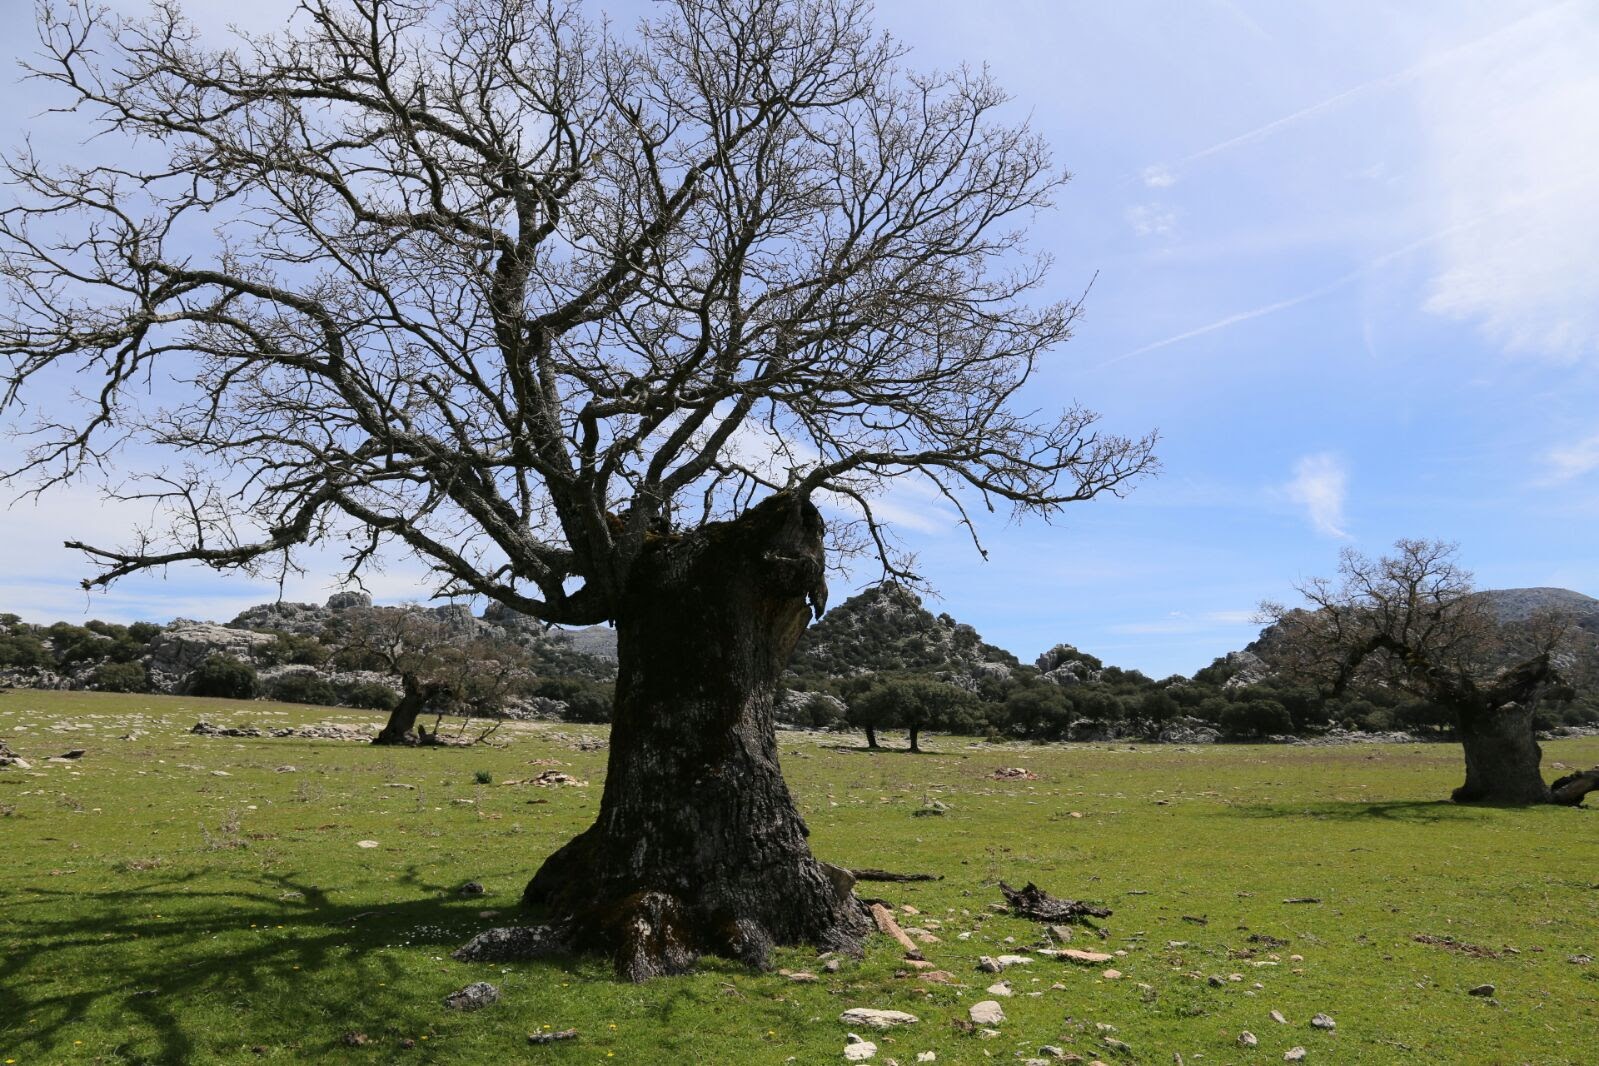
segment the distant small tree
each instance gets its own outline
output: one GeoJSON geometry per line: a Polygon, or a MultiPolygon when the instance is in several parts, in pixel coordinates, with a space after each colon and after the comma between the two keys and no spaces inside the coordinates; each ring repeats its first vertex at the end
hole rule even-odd
{"type": "Polygon", "coordinates": [[[959,730],[974,723],[978,712],[977,702],[971,694],[954,686],[925,677],[892,677],[881,680],[850,701],[850,721],[866,729],[869,749],[878,747],[875,734],[878,728],[903,728],[909,732],[909,752],[920,752],[919,735],[923,730],[941,728],[959,730]]]}
{"type": "Polygon", "coordinates": [[[402,693],[373,743],[381,745],[427,743],[435,737],[416,723],[429,708],[481,713],[495,710],[525,673],[525,653],[508,641],[466,638],[429,612],[405,608],[354,608],[339,612],[324,631],[322,641],[334,647],[333,662],[348,669],[364,669],[388,674],[398,682],[402,693]]]}
{"type": "Polygon", "coordinates": [[[1599,788],[1599,768],[1546,785],[1540,772],[1541,752],[1533,728],[1539,701],[1565,689],[1555,663],[1565,630],[1562,620],[1549,616],[1513,634],[1498,626],[1484,598],[1473,594],[1471,575],[1455,562],[1456,546],[1438,541],[1401,539],[1391,555],[1374,560],[1350,549],[1341,554],[1338,579],[1314,579],[1298,587],[1307,604],[1299,609],[1264,603],[1262,613],[1276,625],[1267,655],[1275,667],[1292,678],[1317,684],[1335,698],[1353,686],[1383,682],[1445,709],[1452,715],[1465,751],[1466,780],[1452,795],[1456,802],[1580,804],[1587,792],[1599,788]]]}
{"type": "Polygon", "coordinates": [[[1293,732],[1294,724],[1290,713],[1278,699],[1256,697],[1241,699],[1227,703],[1220,713],[1219,726],[1223,733],[1234,739],[1257,738],[1278,734],[1287,734],[1293,732]]]}
{"type": "Polygon", "coordinates": [[[135,662],[109,662],[99,666],[90,674],[89,683],[92,688],[99,691],[119,693],[136,693],[148,691],[148,677],[146,669],[143,664],[135,662]]]}
{"type": "Polygon", "coordinates": [[[253,699],[258,692],[258,677],[254,666],[232,657],[218,653],[210,656],[187,676],[184,687],[191,695],[238,699],[253,699]]]}

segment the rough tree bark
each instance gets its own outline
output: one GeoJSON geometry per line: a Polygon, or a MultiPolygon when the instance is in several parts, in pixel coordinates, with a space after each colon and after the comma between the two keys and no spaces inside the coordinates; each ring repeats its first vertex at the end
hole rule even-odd
{"type": "Polygon", "coordinates": [[[876,727],[869,725],[865,727],[865,732],[868,750],[878,750],[879,746],[876,734],[876,727]]]}
{"type": "Polygon", "coordinates": [[[920,753],[919,742],[919,736],[920,728],[912,725],[909,729],[909,745],[908,750],[912,753],[920,753]]]}
{"type": "Polygon", "coordinates": [[[825,598],[821,517],[811,503],[779,494],[738,518],[679,537],[660,537],[634,565],[617,623],[619,666],[606,786],[596,824],[551,856],[528,885],[523,899],[574,949],[610,952],[620,975],[636,981],[687,970],[701,954],[716,954],[761,967],[774,944],[802,944],[853,951],[869,926],[847,871],[816,861],[807,845],[807,831],[780,773],[774,725],[776,684],[813,607],[820,614],[825,598]]]}
{"type": "Polygon", "coordinates": [[[1551,793],[1540,772],[1542,752],[1537,742],[1533,722],[1533,706],[1512,705],[1500,707],[1464,707],[1458,711],[1458,728],[1464,752],[1466,769],[1465,783],[1451,793],[1454,802],[1520,805],[1552,802],[1551,793]]]}
{"type": "Polygon", "coordinates": [[[416,722],[425,709],[427,700],[426,689],[413,674],[405,674],[402,679],[402,698],[392,711],[386,723],[372,743],[376,745],[404,745],[417,743],[416,722]]]}

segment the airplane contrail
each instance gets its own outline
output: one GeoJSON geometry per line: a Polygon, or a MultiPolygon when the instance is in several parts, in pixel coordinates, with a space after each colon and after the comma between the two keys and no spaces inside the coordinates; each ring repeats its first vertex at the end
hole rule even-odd
{"type": "Polygon", "coordinates": [[[1185,156],[1173,163],[1149,167],[1127,180],[1131,181],[1153,171],[1168,173],[1239,146],[1263,139],[1308,117],[1333,108],[1352,98],[1413,79],[1437,67],[1447,64],[1493,40],[1530,22],[1542,19],[1556,12],[1573,6],[1576,0],[1563,1],[1528,14],[1474,39],[1427,58],[1402,70],[1354,86],[1319,102],[1185,156]]]}

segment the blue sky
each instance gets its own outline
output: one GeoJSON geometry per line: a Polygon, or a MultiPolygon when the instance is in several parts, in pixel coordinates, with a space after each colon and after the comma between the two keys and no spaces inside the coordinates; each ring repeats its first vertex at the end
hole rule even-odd
{"type": "MultiPolygon", "coordinates": [[[[1129,433],[1159,427],[1164,473],[1126,498],[1073,506],[1055,522],[985,527],[986,564],[938,505],[909,490],[890,497],[905,541],[949,611],[1028,660],[1059,640],[1155,675],[1191,671],[1252,637],[1255,603],[1289,596],[1294,580],[1332,570],[1341,546],[1378,553],[1400,535],[1451,538],[1483,586],[1556,585],[1599,594],[1599,148],[1599,2],[1335,2],[983,0],[878,0],[879,24],[912,47],[916,67],[987,62],[1075,176],[1054,212],[1035,223],[1033,240],[1055,257],[1055,293],[1073,296],[1095,279],[1077,336],[1047,359],[1028,397],[1042,409],[1077,398],[1129,433]]],[[[92,598],[75,588],[83,561],[60,546],[67,536],[115,541],[129,519],[84,486],[0,513],[0,606],[34,619],[223,617],[278,593],[274,586],[192,570],[128,580],[92,598]]],[[[49,99],[9,78],[0,88],[0,142],[80,153],[81,127],[37,114],[49,99]]],[[[288,0],[190,1],[185,7],[206,29],[272,27],[292,7],[288,0]]],[[[0,50],[17,55],[32,47],[31,5],[12,0],[0,6],[0,50]]],[[[381,600],[418,597],[415,568],[399,561],[369,582],[381,600]]],[[[330,570],[288,584],[288,599],[320,599],[332,590],[330,570]]],[[[629,20],[645,5],[621,0],[593,5],[629,20]]]]}

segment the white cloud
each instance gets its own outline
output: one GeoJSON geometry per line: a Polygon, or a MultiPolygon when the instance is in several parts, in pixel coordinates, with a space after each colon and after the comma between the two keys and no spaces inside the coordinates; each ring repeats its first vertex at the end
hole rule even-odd
{"type": "Polygon", "coordinates": [[[1142,173],[1142,181],[1146,187],[1154,189],[1168,188],[1174,185],[1177,180],[1176,176],[1166,167],[1162,165],[1153,165],[1145,168],[1142,173]]]}
{"type": "Polygon", "coordinates": [[[1175,231],[1177,215],[1173,209],[1156,203],[1149,203],[1131,206],[1126,213],[1127,220],[1139,237],[1170,237],[1175,231]]]}
{"type": "Polygon", "coordinates": [[[1447,65],[1440,65],[1418,82],[1428,186],[1437,224],[1451,232],[1439,242],[1437,269],[1425,307],[1432,312],[1474,324],[1504,349],[1572,359],[1599,354],[1599,197],[1593,194],[1599,175],[1599,7],[1567,3],[1545,11],[1447,65]]]}
{"type": "Polygon", "coordinates": [[[1545,456],[1550,481],[1561,482],[1582,476],[1599,469],[1599,433],[1571,444],[1551,449],[1545,456]]]}
{"type": "Polygon", "coordinates": [[[1287,497],[1305,508],[1307,518],[1318,531],[1333,537],[1346,538],[1344,508],[1347,492],[1347,472],[1340,458],[1328,452],[1304,456],[1295,466],[1294,477],[1283,489],[1287,497]]]}

